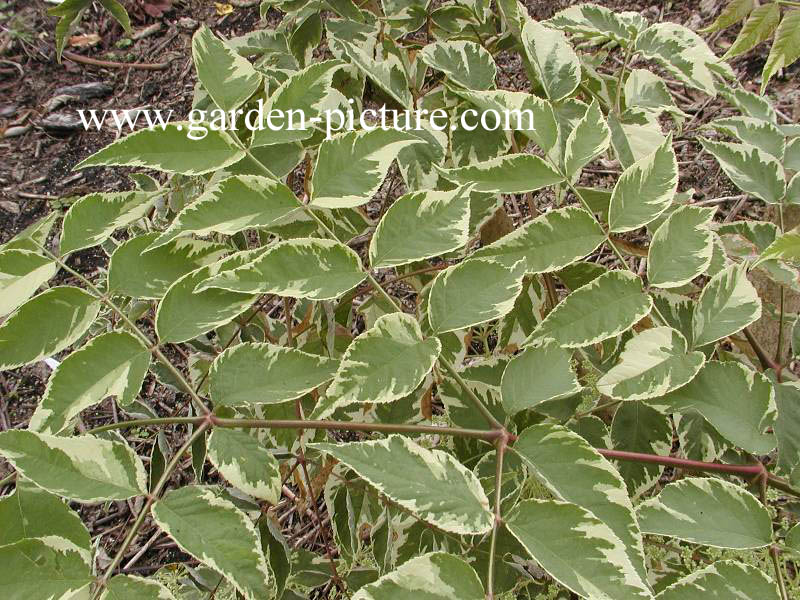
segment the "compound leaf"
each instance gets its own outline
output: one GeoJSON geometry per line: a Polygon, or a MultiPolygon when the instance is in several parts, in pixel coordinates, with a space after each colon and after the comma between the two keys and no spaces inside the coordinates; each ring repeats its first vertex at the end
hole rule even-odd
{"type": "Polygon", "coordinates": [[[282,480],[277,459],[256,438],[245,431],[216,427],[208,438],[208,458],[218,471],[230,484],[249,495],[276,505],[280,497],[282,480]]]}

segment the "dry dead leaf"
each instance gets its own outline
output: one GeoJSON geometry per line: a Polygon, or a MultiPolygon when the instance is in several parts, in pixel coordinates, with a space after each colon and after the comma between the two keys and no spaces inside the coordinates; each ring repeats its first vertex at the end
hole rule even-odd
{"type": "Polygon", "coordinates": [[[219,16],[224,16],[229,14],[233,12],[233,5],[226,3],[219,3],[215,2],[216,11],[219,16]]]}
{"type": "Polygon", "coordinates": [[[101,37],[95,33],[91,33],[93,34],[77,35],[73,36],[69,38],[69,45],[73,47],[80,48],[90,47],[96,45],[101,42],[101,37]]]}

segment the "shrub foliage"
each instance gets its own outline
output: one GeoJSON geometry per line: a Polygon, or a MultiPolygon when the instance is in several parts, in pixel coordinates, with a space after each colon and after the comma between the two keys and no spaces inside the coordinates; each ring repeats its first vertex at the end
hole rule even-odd
{"type": "MultiPolygon", "coordinates": [[[[348,0],[278,3],[280,26],[224,41],[204,27],[193,38],[198,110],[303,109],[309,118],[334,108],[442,109],[446,129],[363,128],[326,138],[321,123],[294,130],[210,131],[201,139],[187,140],[188,123],[138,131],[104,148],[77,166],[145,167],[167,176],[133,175],[135,190],[85,195],[70,206],[57,233],[55,213],[28,228],[0,250],[0,369],[13,369],[54,356],[60,360],[27,427],[0,433],[0,454],[15,468],[16,490],[0,501],[0,571],[6,598],[173,598],[173,594],[235,594],[249,600],[308,597],[310,593],[366,599],[552,597],[567,590],[589,599],[788,598],[784,554],[800,549],[800,534],[783,515],[781,496],[798,494],[800,388],[786,364],[792,350],[767,351],[747,328],[766,313],[788,330],[795,315],[759,296],[751,278],[767,279],[786,292],[797,291],[800,235],[783,229],[783,207],[800,201],[800,130],[780,123],[768,99],[742,89],[700,36],[682,26],[584,3],[537,23],[516,2],[392,2],[360,7],[348,0]],[[773,222],[715,220],[716,204],[693,204],[691,191],[678,191],[679,165],[674,148],[691,120],[673,100],[676,86],[724,97],[739,113],[705,125],[698,141],[740,191],[781,217],[773,222]],[[175,588],[164,571],[147,578],[118,572],[145,521],[151,520],[200,564],[175,588]],[[115,554],[102,557],[74,507],[129,499],[136,511],[115,554]],[[322,555],[286,545],[274,509],[288,496],[314,525],[322,555]],[[459,116],[467,110],[529,110],[533,122],[510,131],[460,128],[459,116]],[[87,431],[80,416],[113,395],[123,418],[87,431]],[[110,256],[107,272],[84,277],[71,257],[98,245],[110,256]],[[584,169],[601,157],[619,171],[608,189],[585,186],[584,169]],[[153,378],[178,392],[172,414],[163,412],[141,387],[153,378]],[[529,80],[510,79],[505,68],[515,63],[529,80]],[[194,476],[175,477],[189,455],[194,476]]],[[[87,3],[66,1],[60,11],[69,26],[87,3]]]]}

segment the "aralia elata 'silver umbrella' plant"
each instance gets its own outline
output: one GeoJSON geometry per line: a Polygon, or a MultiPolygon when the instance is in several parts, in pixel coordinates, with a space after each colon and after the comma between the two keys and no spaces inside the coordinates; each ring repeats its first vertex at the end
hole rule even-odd
{"type": "Polygon", "coordinates": [[[383,1],[360,8],[349,0],[272,3],[284,15],[279,27],[224,41],[204,27],[193,38],[198,110],[302,109],[311,118],[327,109],[382,104],[397,109],[443,109],[449,125],[441,130],[355,130],[326,138],[324,129],[210,131],[189,141],[186,123],[129,134],[77,165],[141,167],[167,173],[164,182],[136,173],[134,191],[89,194],[71,205],[55,238],[55,213],[24,231],[0,249],[0,369],[13,369],[70,351],[53,372],[27,428],[0,433],[0,454],[13,466],[16,489],[0,501],[0,587],[3,598],[174,598],[163,577],[118,574],[123,561],[148,518],[202,565],[184,585],[255,600],[305,597],[312,588],[356,599],[479,599],[557,594],[557,588],[595,599],[788,598],[784,556],[800,547],[800,531],[775,514],[776,495],[796,495],[800,446],[800,391],[780,352],[775,360],[747,329],[768,310],[788,329],[790,314],[761,300],[748,277],[755,271],[787,288],[797,289],[800,235],[767,222],[715,222],[715,209],[696,205],[678,188],[679,170],[673,147],[686,118],[670,91],[676,82],[710,96],[723,94],[743,115],[710,122],[700,143],[743,194],[778,209],[800,199],[800,138],[795,127],[780,125],[768,100],[732,85],[732,73],[697,34],[678,25],[584,3],[538,23],[513,1],[428,3],[383,1]],[[93,503],[138,498],[142,501],[113,556],[99,564],[86,527],[65,501],[93,503]],[[274,516],[283,496],[297,502],[316,530],[323,556],[287,546],[274,516]],[[461,128],[459,117],[468,110],[529,110],[534,120],[511,131],[461,128]],[[179,393],[174,415],[158,414],[140,389],[149,372],[179,393]],[[583,169],[602,155],[619,162],[619,175],[609,190],[579,185],[583,169]],[[75,433],[80,414],[112,395],[127,418],[75,433]],[[156,435],[149,462],[119,432],[171,428],[183,445],[170,450],[156,435]],[[70,266],[70,255],[100,244],[110,257],[108,272],[86,277],[70,266]],[[518,207],[519,226],[476,244],[506,196],[518,207]],[[529,79],[498,84],[510,55],[529,79]],[[190,454],[196,481],[177,486],[173,474],[190,454]],[[687,549],[702,557],[695,570],[662,548],[687,549]],[[394,163],[403,196],[381,186],[394,163]],[[58,271],[71,283],[47,287],[58,271]],[[171,363],[174,345],[188,362],[171,363]],[[380,211],[364,210],[379,195],[380,211]],[[754,564],[736,562],[744,551],[754,564]]]}

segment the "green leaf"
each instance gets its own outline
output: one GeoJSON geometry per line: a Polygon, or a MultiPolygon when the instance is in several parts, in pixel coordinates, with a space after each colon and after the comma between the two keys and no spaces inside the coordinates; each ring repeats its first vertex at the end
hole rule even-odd
{"type": "Polygon", "coordinates": [[[757,118],[745,116],[737,116],[713,120],[708,126],[726,135],[736,138],[740,141],[751,145],[781,161],[784,155],[785,141],[783,134],[774,123],[757,118]]]}
{"type": "MultiPolygon", "coordinates": [[[[672,425],[668,417],[640,401],[631,401],[621,404],[614,415],[610,432],[613,448],[618,450],[660,455],[664,456],[669,454],[672,446],[673,432],[672,425]]],[[[663,469],[660,465],[629,461],[617,461],[617,469],[625,480],[632,498],[638,497],[658,481],[663,469]]]]}
{"type": "Polygon", "coordinates": [[[688,542],[723,548],[746,549],[762,548],[772,543],[772,526],[769,514],[756,497],[741,487],[723,480],[707,478],[688,478],[666,485],[658,496],[647,500],[638,506],[637,511],[640,526],[643,532],[677,538],[688,542]]]}
{"type": "Polygon", "coordinates": [[[58,61],[61,62],[62,53],[67,44],[69,38],[77,27],[80,22],[83,11],[91,5],[91,0],[66,0],[57,6],[49,8],[47,12],[51,15],[60,17],[59,21],[55,28],[56,48],[56,56],[58,61]]]}
{"type": "Polygon", "coordinates": [[[491,529],[494,517],[489,507],[489,502],[477,478],[451,455],[443,451],[426,449],[410,439],[399,435],[391,435],[386,439],[342,444],[317,443],[308,445],[335,458],[349,467],[386,497],[427,522],[445,531],[467,535],[485,533],[491,529]]]}
{"type": "Polygon", "coordinates": [[[355,403],[386,403],[401,399],[413,392],[431,370],[441,351],[441,342],[435,337],[425,339],[417,321],[413,316],[399,313],[380,316],[372,328],[361,334],[349,345],[327,394],[339,406],[355,403]]]}
{"type": "Polygon", "coordinates": [[[728,60],[746,52],[770,37],[778,25],[781,16],[780,7],[777,3],[769,3],[753,9],[736,38],[721,60],[728,60]]]}
{"type": "Polygon", "coordinates": [[[63,286],[51,288],[28,301],[11,314],[0,327],[0,371],[11,369],[33,363],[62,351],[80,339],[94,321],[100,309],[100,301],[88,293],[76,287],[63,286]]]}
{"type": "Polygon", "coordinates": [[[571,353],[551,342],[537,347],[528,347],[509,362],[503,373],[501,387],[503,406],[507,414],[511,416],[520,411],[535,407],[542,402],[571,396],[579,392],[581,388],[571,364],[571,353]]]}
{"type": "Polygon", "coordinates": [[[124,406],[130,405],[138,394],[150,364],[150,351],[139,339],[129,333],[120,331],[101,334],[71,354],[58,365],[48,381],[45,394],[32,416],[28,427],[31,431],[59,435],[72,425],[72,420],[85,409],[97,404],[107,397],[116,396],[119,403],[124,406]]]}
{"type": "Polygon", "coordinates": [[[537,217],[488,246],[478,249],[472,254],[472,258],[487,258],[510,267],[520,260],[524,262],[526,273],[535,274],[559,270],[592,253],[605,239],[605,234],[593,215],[580,207],[568,206],[563,208],[552,210],[537,217]]]}
{"type": "Polygon", "coordinates": [[[715,157],[723,170],[737,187],[744,192],[755,196],[769,203],[775,204],[780,203],[785,193],[785,177],[783,168],[774,157],[749,144],[739,143],[717,142],[703,138],[698,138],[704,149],[715,157]]]}
{"type": "Polygon", "coordinates": [[[23,475],[45,490],[75,500],[89,503],[104,500],[122,500],[147,493],[147,477],[141,461],[127,444],[109,441],[86,435],[78,437],[65,438],[21,430],[11,430],[0,433],[0,453],[23,475]]]}
{"type": "Polygon", "coordinates": [[[242,266],[258,256],[259,250],[238,253],[211,265],[200,268],[178,279],[167,291],[158,307],[155,324],[159,339],[163,343],[168,342],[177,343],[190,340],[227,323],[246,310],[258,298],[257,294],[235,292],[214,288],[194,291],[198,285],[221,272],[242,266]]]}
{"type": "Polygon", "coordinates": [[[59,211],[52,211],[38,221],[36,221],[27,227],[4,244],[0,245],[0,250],[4,251],[13,249],[18,250],[27,250],[37,252],[41,250],[40,246],[45,246],[53,226],[59,215],[59,211]]]}
{"type": "Polygon", "coordinates": [[[647,586],[643,583],[627,554],[624,544],[614,532],[591,512],[574,504],[551,500],[526,500],[517,505],[510,513],[506,520],[506,526],[544,570],[548,572],[555,580],[580,596],[588,598],[607,598],[617,600],[653,598],[647,586]]]}
{"type": "Polygon", "coordinates": [[[778,590],[774,582],[762,570],[744,563],[727,560],[716,562],[700,570],[690,574],[670,585],[656,596],[656,600],[692,600],[701,597],[705,600],[726,600],[734,598],[738,600],[779,600],[778,590]]]}
{"type": "Polygon", "coordinates": [[[654,234],[649,248],[647,266],[647,275],[650,285],[665,288],[681,287],[700,275],[705,273],[711,263],[713,252],[713,234],[709,227],[717,209],[688,206],[682,206],[674,211],[658,228],[654,234]]]}
{"type": "Polygon", "coordinates": [[[470,193],[469,187],[460,187],[450,191],[425,191],[409,193],[400,197],[390,206],[377,226],[369,247],[369,255],[372,268],[398,266],[452,251],[466,245],[469,240],[470,193]]]}
{"type": "Polygon", "coordinates": [[[16,309],[30,298],[38,289],[55,275],[58,269],[55,262],[31,250],[18,250],[12,249],[0,251],[0,316],[5,315],[16,309]]]}
{"type": "Polygon", "coordinates": [[[336,373],[338,362],[325,357],[306,353],[299,350],[268,344],[243,343],[224,351],[215,359],[210,372],[210,393],[215,405],[236,406],[279,403],[298,398],[332,379],[336,373]]]}
{"type": "Polygon", "coordinates": [[[616,233],[631,231],[645,225],[660,216],[670,205],[677,189],[678,179],[678,170],[677,161],[671,145],[671,136],[668,136],[664,143],[648,156],[637,161],[623,172],[614,187],[609,208],[609,221],[610,231],[616,233]]]}
{"type": "Polygon", "coordinates": [[[563,177],[552,167],[540,157],[528,154],[511,154],[472,165],[457,168],[445,169],[437,167],[445,178],[460,185],[475,184],[473,191],[513,194],[531,192],[563,181],[563,177]]]}
{"type": "Polygon", "coordinates": [[[706,27],[699,30],[702,33],[711,33],[731,26],[746,18],[755,6],[755,0],[728,0],[727,4],[717,17],[713,23],[706,27]]]}
{"type": "Polygon", "coordinates": [[[484,600],[485,592],[479,576],[469,564],[460,558],[443,552],[434,552],[413,558],[394,570],[362,588],[353,596],[353,600],[421,600],[424,596],[424,600],[484,600]]]}
{"type": "Polygon", "coordinates": [[[598,391],[612,398],[622,400],[640,400],[660,396],[690,382],[697,374],[705,362],[705,355],[701,352],[688,352],[686,339],[677,331],[669,327],[656,327],[640,333],[627,342],[617,365],[611,368],[597,383],[598,391]]]}
{"type": "Polygon", "coordinates": [[[0,591],[4,598],[19,600],[33,598],[56,598],[81,600],[90,596],[90,586],[94,579],[82,551],[64,538],[55,538],[26,539],[0,547],[0,591]]]}
{"type": "Polygon", "coordinates": [[[569,134],[566,143],[566,153],[564,159],[565,171],[568,178],[576,174],[586,165],[606,150],[610,144],[611,135],[598,103],[595,98],[577,125],[569,134]]]}
{"type": "Polygon", "coordinates": [[[523,431],[513,448],[522,459],[558,498],[573,503],[590,512],[608,526],[623,543],[628,557],[635,569],[640,583],[647,581],[642,539],[625,483],[615,468],[580,436],[559,425],[542,424],[532,426],[523,431]]]}
{"type": "Polygon", "coordinates": [[[580,85],[581,73],[580,60],[565,36],[563,32],[547,27],[533,20],[527,20],[522,30],[521,35],[525,54],[535,70],[548,98],[554,102],[569,96],[580,85]]]}
{"type": "Polygon", "coordinates": [[[147,193],[132,191],[134,192],[100,193],[90,194],[79,199],[71,206],[64,219],[60,245],[60,254],[64,256],[72,252],[100,244],[107,240],[115,230],[126,226],[141,218],[150,210],[152,195],[147,193]]]}
{"type": "Polygon", "coordinates": [[[773,44],[763,70],[760,92],[763,95],[770,80],[777,72],[793,64],[800,56],[800,10],[789,10],[784,16],[775,33],[773,44]]]}
{"type": "MultiPolygon", "coordinates": [[[[287,78],[273,93],[264,109],[265,118],[253,133],[250,147],[255,147],[304,140],[314,135],[314,120],[323,118],[325,109],[330,108],[331,95],[336,91],[333,87],[333,78],[344,63],[334,59],[313,64],[287,78]],[[270,121],[266,118],[273,110],[275,115],[283,114],[287,116],[282,120],[275,118],[275,125],[283,126],[274,128],[269,127],[270,121]],[[294,120],[290,111],[302,111],[303,119],[294,120]]],[[[331,126],[337,122],[333,120],[331,126]]]]}
{"type": "Polygon", "coordinates": [[[528,343],[538,339],[553,339],[563,347],[578,347],[590,345],[615,336],[629,329],[640,320],[649,314],[652,307],[652,300],[643,290],[641,279],[632,273],[625,271],[610,271],[599,276],[570,294],[550,312],[526,341],[528,343]]]}
{"type": "Polygon", "coordinates": [[[396,55],[389,53],[384,60],[378,61],[362,49],[340,38],[335,38],[335,45],[340,45],[352,63],[373,81],[377,87],[404,108],[411,108],[413,101],[406,72],[400,60],[396,55]]]}
{"type": "Polygon", "coordinates": [[[379,189],[391,164],[397,157],[401,150],[413,144],[424,143],[419,138],[396,129],[374,129],[369,131],[356,131],[340,134],[323,142],[320,147],[310,186],[311,204],[318,207],[333,208],[357,207],[369,201],[379,189]]]}
{"type": "Polygon", "coordinates": [[[281,494],[281,476],[277,459],[255,437],[244,431],[216,427],[208,438],[208,458],[222,476],[233,486],[255,498],[266,501],[273,505],[277,503],[281,494]]]}
{"type": "Polygon", "coordinates": [[[744,450],[757,454],[766,454],[776,447],[776,438],[772,435],[763,431],[773,423],[775,415],[775,397],[772,385],[766,377],[736,362],[722,362],[710,361],[688,385],[652,402],[653,405],[680,412],[696,410],[723,436],[744,450]]]}
{"type": "Polygon", "coordinates": [[[185,275],[199,268],[217,262],[229,249],[224,245],[187,238],[179,238],[170,243],[152,250],[148,250],[158,237],[158,233],[151,233],[135,237],[119,245],[112,255],[109,264],[108,287],[111,292],[141,299],[157,299],[163,297],[171,285],[185,275]]]}
{"type": "Polygon", "coordinates": [[[764,97],[740,87],[730,87],[721,89],[721,95],[730,103],[741,111],[745,115],[766,121],[777,125],[778,121],[777,113],[769,100],[764,97]]]}
{"type": "Polygon", "coordinates": [[[197,486],[188,486],[168,492],[152,506],[151,512],[156,523],[178,543],[179,547],[224,576],[248,600],[259,600],[272,597],[269,570],[261,550],[259,535],[249,517],[227,500],[218,496],[210,489],[197,486]]]}
{"type": "Polygon", "coordinates": [[[470,259],[440,272],[432,284],[428,306],[428,318],[433,331],[439,334],[469,327],[502,317],[513,309],[515,301],[522,288],[522,280],[524,273],[524,264],[520,261],[509,267],[488,259],[470,259]]]}
{"type": "Polygon", "coordinates": [[[747,278],[746,266],[732,265],[713,277],[704,288],[695,307],[693,315],[694,345],[698,347],[714,342],[739,331],[761,317],[761,302],[756,290],[747,278]]]}
{"type": "Polygon", "coordinates": [[[85,550],[88,560],[91,547],[89,532],[77,513],[73,511],[59,498],[24,480],[19,477],[14,493],[0,499],[0,522],[4,523],[0,535],[0,546],[15,543],[26,538],[44,538],[52,536],[71,541],[78,549],[85,550]]]}
{"type": "Polygon", "coordinates": [[[246,175],[240,175],[223,179],[206,190],[198,199],[181,210],[165,232],[160,235],[149,247],[148,251],[164,245],[181,236],[190,233],[200,236],[205,236],[215,233],[231,235],[250,228],[265,227],[297,210],[301,210],[299,204],[292,191],[283,184],[265,177],[246,175]]]}
{"type": "Polygon", "coordinates": [[[359,284],[364,278],[360,259],[353,250],[336,241],[311,238],[299,238],[273,244],[255,260],[241,267],[219,273],[199,285],[197,291],[213,288],[219,288],[236,292],[271,294],[295,298],[309,298],[313,300],[327,300],[336,298],[359,284]]]}
{"type": "Polygon", "coordinates": [[[116,166],[143,167],[165,172],[189,175],[200,175],[228,167],[245,157],[245,153],[227,132],[208,129],[203,139],[189,139],[190,123],[171,123],[163,127],[144,129],[128,135],[102,149],[77,165],[74,169],[80,169],[92,166],[116,166]]]}
{"type": "Polygon", "coordinates": [[[422,61],[432,68],[440,71],[446,75],[450,81],[470,90],[487,90],[494,87],[494,82],[496,74],[496,66],[491,54],[483,47],[477,43],[465,41],[446,41],[429,44],[425,46],[419,55],[422,61]]]}
{"type": "Polygon", "coordinates": [[[135,576],[123,575],[118,575],[111,578],[107,583],[100,600],[175,600],[175,598],[168,588],[154,578],[144,578],[135,576]]]}
{"type": "Polygon", "coordinates": [[[207,26],[201,25],[192,38],[192,52],[197,75],[199,80],[217,106],[226,112],[236,109],[254,94],[262,84],[262,77],[249,62],[216,36],[207,26]]]}

